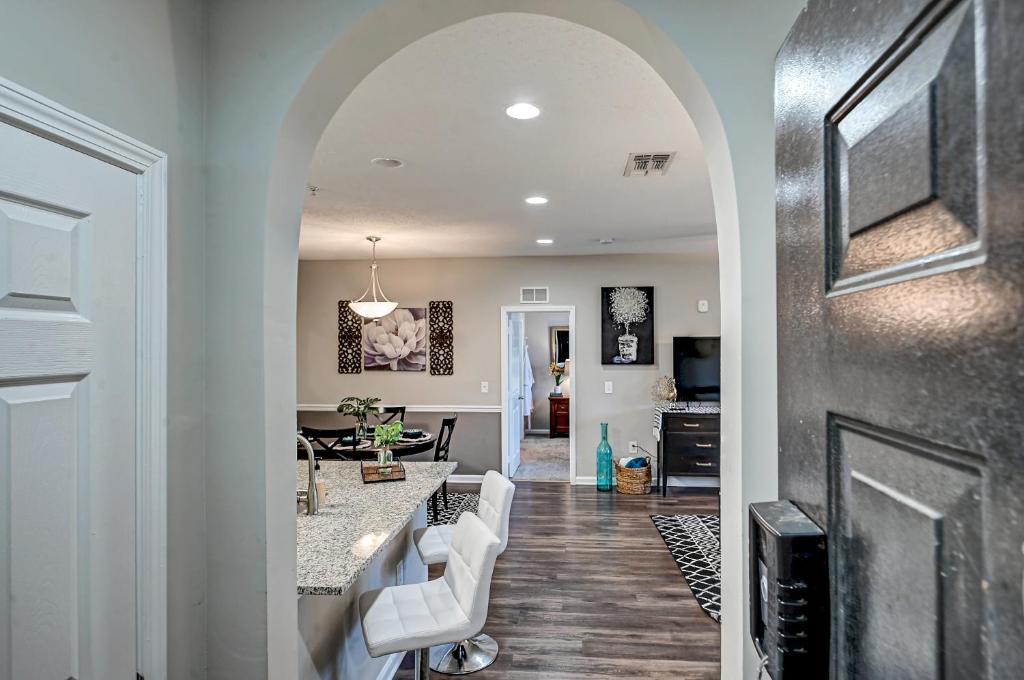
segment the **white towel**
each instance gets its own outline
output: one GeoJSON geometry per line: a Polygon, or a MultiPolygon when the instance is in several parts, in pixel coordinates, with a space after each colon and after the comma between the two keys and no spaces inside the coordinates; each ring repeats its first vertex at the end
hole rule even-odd
{"type": "Polygon", "coordinates": [[[523,360],[524,364],[523,370],[524,374],[523,381],[525,415],[531,414],[534,408],[533,399],[533,389],[534,381],[533,367],[530,361],[528,346],[524,344],[523,360]]]}

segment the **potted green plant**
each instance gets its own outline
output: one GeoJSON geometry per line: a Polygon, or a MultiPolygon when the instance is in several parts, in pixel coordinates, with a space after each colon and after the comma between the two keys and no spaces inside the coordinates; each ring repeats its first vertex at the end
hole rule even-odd
{"type": "Polygon", "coordinates": [[[389,474],[393,461],[392,454],[389,447],[396,442],[401,436],[404,430],[404,425],[400,420],[392,423],[379,425],[375,428],[374,437],[374,442],[378,449],[378,463],[380,474],[389,474]]]}
{"type": "Polygon", "coordinates": [[[367,429],[367,419],[369,413],[377,411],[377,405],[381,402],[381,398],[373,397],[362,398],[358,397],[350,396],[342,399],[336,410],[343,415],[355,417],[357,421],[357,429],[356,436],[358,440],[366,437],[367,429]]]}

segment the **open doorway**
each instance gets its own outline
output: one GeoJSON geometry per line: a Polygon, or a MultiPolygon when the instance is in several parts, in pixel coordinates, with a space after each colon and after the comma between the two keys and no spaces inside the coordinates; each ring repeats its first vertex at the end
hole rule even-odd
{"type": "Polygon", "coordinates": [[[573,361],[575,350],[575,306],[525,305],[517,307],[502,307],[502,466],[504,473],[516,481],[545,482],[568,482],[575,479],[575,402],[572,397],[573,361]]]}

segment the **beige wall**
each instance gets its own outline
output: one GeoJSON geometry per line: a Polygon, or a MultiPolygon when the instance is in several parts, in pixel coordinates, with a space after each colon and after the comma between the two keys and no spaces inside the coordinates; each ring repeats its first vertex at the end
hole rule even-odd
{"type": "MultiPolygon", "coordinates": [[[[535,382],[532,390],[534,407],[531,427],[535,430],[547,430],[549,426],[549,406],[548,397],[554,385],[554,380],[548,371],[551,358],[550,339],[550,328],[554,326],[567,326],[569,322],[568,314],[564,312],[533,312],[525,314],[525,333],[535,382]]],[[[570,396],[571,380],[564,378],[562,384],[564,395],[570,396]]]]}
{"type": "MultiPolygon", "coordinates": [[[[671,338],[682,335],[715,335],[719,333],[718,275],[716,262],[689,255],[503,258],[431,260],[383,260],[380,269],[385,292],[404,306],[424,306],[434,298],[454,301],[455,327],[455,367],[454,376],[430,376],[429,372],[345,375],[337,374],[337,301],[363,292],[369,268],[365,261],[302,261],[299,266],[297,351],[298,357],[297,391],[299,404],[334,404],[341,396],[374,394],[388,403],[417,405],[472,406],[500,406],[500,306],[519,304],[519,286],[550,286],[551,304],[576,305],[576,356],[573,367],[573,394],[577,402],[577,476],[592,477],[595,471],[594,452],[599,440],[599,422],[608,422],[613,450],[624,451],[631,439],[652,450],[650,386],[658,376],[671,374],[671,338]],[[655,286],[656,366],[601,366],[600,361],[600,287],[615,285],[651,285],[655,286]],[[702,315],[695,310],[698,298],[710,301],[710,311],[702,315]],[[614,394],[604,394],[604,381],[613,381],[614,394]],[[488,381],[490,393],[481,393],[480,382],[488,381]]],[[[500,436],[493,424],[480,417],[479,424],[489,435],[457,429],[451,454],[464,463],[462,473],[500,467],[500,436]],[[470,438],[473,447],[458,446],[470,438]]]]}

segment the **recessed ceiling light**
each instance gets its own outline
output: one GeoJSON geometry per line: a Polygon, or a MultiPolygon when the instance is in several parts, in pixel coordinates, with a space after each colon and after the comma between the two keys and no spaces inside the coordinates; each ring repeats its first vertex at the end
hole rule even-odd
{"type": "Polygon", "coordinates": [[[546,239],[538,239],[537,238],[536,243],[542,245],[548,245],[553,244],[553,239],[548,239],[544,238],[546,239]]]}
{"type": "Polygon", "coordinates": [[[371,164],[379,167],[390,168],[397,168],[405,164],[402,160],[396,158],[384,157],[379,157],[371,159],[371,164]]]}
{"type": "Polygon", "coordinates": [[[537,117],[540,113],[539,108],[531,104],[524,102],[518,102],[506,108],[505,112],[510,117],[521,120],[527,120],[537,117]]]}
{"type": "Polygon", "coordinates": [[[615,243],[614,238],[604,237],[606,238],[602,238],[598,239],[599,244],[605,245],[609,245],[615,243]]]}
{"type": "Polygon", "coordinates": [[[543,205],[549,202],[547,197],[537,195],[539,196],[532,196],[525,198],[525,203],[532,205],[543,205]]]}

